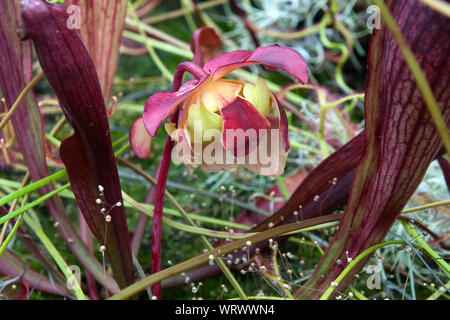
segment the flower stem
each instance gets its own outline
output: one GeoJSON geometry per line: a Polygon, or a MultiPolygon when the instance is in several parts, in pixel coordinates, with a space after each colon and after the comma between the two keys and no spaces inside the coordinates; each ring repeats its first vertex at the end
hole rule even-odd
{"type": "MultiPolygon", "coordinates": [[[[163,155],[160,165],[160,172],[158,176],[157,184],[155,194],[154,215],[153,219],[152,234],[151,270],[153,275],[161,270],[161,253],[162,231],[162,215],[164,200],[165,189],[170,165],[171,155],[174,145],[174,141],[168,135],[163,155]]],[[[152,285],[152,293],[159,301],[162,297],[161,288],[161,283],[159,282],[152,285]]]]}

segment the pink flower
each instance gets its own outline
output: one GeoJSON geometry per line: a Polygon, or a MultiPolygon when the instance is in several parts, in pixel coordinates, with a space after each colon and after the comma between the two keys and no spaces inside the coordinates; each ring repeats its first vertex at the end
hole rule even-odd
{"type": "Polygon", "coordinates": [[[158,129],[167,118],[171,120],[165,124],[166,131],[177,143],[172,157],[191,167],[201,166],[203,170],[213,172],[242,165],[251,171],[262,175],[275,176],[283,173],[287,154],[290,148],[286,114],[270,91],[262,78],[258,78],[255,84],[223,78],[236,69],[247,65],[263,64],[272,70],[280,69],[286,72],[302,83],[306,83],[308,79],[307,66],[300,54],[292,49],[275,45],[257,48],[254,52],[240,50],[221,55],[205,63],[203,67],[190,62],[180,63],[175,72],[172,92],[160,92],[151,96],[146,103],[143,116],[133,124],[130,134],[133,149],[138,156],[145,158],[149,155],[150,147],[146,133],[154,138],[158,129]],[[187,71],[193,75],[194,79],[182,84],[183,74],[187,71]]]}

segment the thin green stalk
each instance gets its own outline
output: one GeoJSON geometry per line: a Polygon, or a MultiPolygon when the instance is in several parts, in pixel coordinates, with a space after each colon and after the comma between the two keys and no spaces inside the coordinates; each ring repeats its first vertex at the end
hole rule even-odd
{"type": "Polygon", "coordinates": [[[193,34],[197,29],[197,27],[194,19],[192,15],[193,10],[194,12],[194,8],[192,5],[191,0],[180,0],[180,4],[181,8],[190,10],[190,12],[185,14],[184,16],[185,20],[191,31],[193,34]]]}
{"type": "Polygon", "coordinates": [[[0,257],[1,257],[7,248],[9,244],[15,236],[19,227],[21,223],[23,218],[23,214],[22,213],[16,221],[12,229],[2,244],[0,248],[0,257]]]}
{"type": "Polygon", "coordinates": [[[450,278],[450,268],[449,264],[432,249],[428,244],[417,232],[410,224],[404,221],[401,221],[402,225],[404,226],[407,231],[413,238],[421,247],[439,266],[446,275],[450,278]]]}
{"type": "Polygon", "coordinates": [[[357,264],[365,258],[373,253],[377,250],[383,247],[396,244],[401,245],[406,244],[402,241],[398,240],[394,240],[392,241],[384,242],[371,247],[365,250],[349,263],[346,267],[336,279],[328,288],[325,292],[320,298],[320,300],[328,300],[339,284],[357,264]]]}
{"type": "Polygon", "coordinates": [[[121,154],[127,150],[128,150],[128,149],[130,146],[130,142],[128,142],[116,151],[116,154],[121,154]]]}
{"type": "Polygon", "coordinates": [[[15,189],[19,189],[20,187],[20,182],[12,181],[13,180],[1,179],[0,177],[0,185],[3,186],[9,187],[15,189]]]}
{"type": "Polygon", "coordinates": [[[354,294],[357,299],[362,300],[369,300],[368,298],[364,296],[361,292],[352,286],[349,286],[349,288],[353,294],[354,294]]]}
{"type": "MultiPolygon", "coordinates": [[[[34,207],[42,203],[46,200],[50,198],[64,190],[70,188],[70,183],[68,183],[48,193],[34,201],[23,207],[5,215],[1,217],[0,218],[0,225],[20,215],[34,207]]],[[[29,193],[25,193],[21,195],[19,196],[21,196],[29,193]]]]}
{"type": "Polygon", "coordinates": [[[282,176],[279,176],[275,179],[277,180],[277,184],[279,188],[279,189],[283,196],[286,201],[289,200],[290,196],[290,194],[287,188],[282,176]]]}
{"type": "MultiPolygon", "coordinates": [[[[241,224],[234,222],[218,219],[202,215],[193,214],[191,213],[187,213],[190,218],[196,221],[210,224],[219,226],[223,226],[239,230],[247,231],[251,230],[251,226],[241,224]]],[[[182,217],[181,213],[177,210],[168,208],[164,208],[162,213],[176,217],[182,217]]],[[[149,209],[149,213],[153,211],[154,205],[141,203],[139,204],[149,209]]],[[[126,203],[125,206],[132,206],[126,203]]]]}
{"type": "Polygon", "coordinates": [[[30,83],[27,84],[27,85],[20,94],[14,104],[13,104],[0,123],[0,131],[2,131],[17,109],[21,104],[23,100],[28,94],[33,87],[41,80],[44,75],[45,74],[41,71],[32,79],[30,83]]]}
{"type": "Polygon", "coordinates": [[[187,59],[193,59],[193,54],[192,52],[162,41],[146,37],[127,30],[124,30],[123,36],[128,39],[144,44],[148,43],[154,48],[183,57],[187,59]]]}
{"type": "Polygon", "coordinates": [[[441,0],[418,0],[420,1],[434,10],[444,15],[448,18],[450,18],[450,4],[447,3],[441,0]]]}
{"type": "Polygon", "coordinates": [[[322,153],[318,150],[314,149],[314,148],[309,146],[305,144],[294,141],[291,140],[290,143],[293,150],[305,150],[311,153],[316,154],[316,155],[322,153]]]}
{"type": "Polygon", "coordinates": [[[408,209],[403,210],[402,213],[403,214],[411,213],[413,212],[420,211],[432,208],[441,206],[445,206],[450,205],[450,200],[445,200],[441,201],[435,202],[420,206],[415,207],[408,209]]]}
{"type": "MultiPolygon", "coordinates": [[[[206,236],[214,238],[227,239],[227,238],[234,239],[241,239],[246,237],[250,233],[242,234],[236,234],[230,235],[230,233],[226,232],[217,231],[199,227],[194,224],[193,226],[180,223],[167,218],[168,217],[163,217],[162,222],[166,225],[173,228],[181,231],[198,235],[206,236]]],[[[152,218],[154,215],[153,210],[148,209],[147,207],[140,203],[134,200],[134,199],[124,192],[122,192],[124,200],[130,204],[133,207],[152,218]]],[[[182,217],[184,215],[179,215],[182,217]]]]}
{"type": "MultiPolygon", "coordinates": [[[[0,248],[0,257],[1,257],[7,248],[9,244],[15,236],[19,227],[21,223],[23,218],[23,214],[22,213],[16,221],[11,231],[5,240],[2,244],[0,248]]],[[[28,199],[28,193],[24,198],[22,202],[21,207],[23,207],[27,201],[28,199]]]]}
{"type": "Polygon", "coordinates": [[[65,169],[62,170],[57,172],[47,177],[30,184],[25,187],[18,190],[0,199],[0,206],[2,206],[13,200],[38,189],[62,178],[66,177],[67,173],[65,169]]]}
{"type": "Polygon", "coordinates": [[[341,43],[336,43],[332,42],[328,39],[326,35],[328,14],[322,18],[321,24],[320,35],[320,39],[323,45],[328,49],[338,49],[341,53],[341,57],[336,67],[336,81],[340,88],[345,92],[352,92],[353,90],[346,84],[342,73],[343,67],[348,59],[349,55],[348,49],[346,45],[341,43]]]}
{"type": "Polygon", "coordinates": [[[66,279],[71,280],[71,282],[74,286],[72,290],[78,300],[86,300],[86,297],[81,289],[80,285],[77,281],[76,277],[73,275],[71,270],[68,266],[64,259],[56,248],[47,236],[43,230],[36,215],[33,214],[32,216],[27,215],[23,216],[25,221],[28,225],[34,232],[44,246],[48,252],[52,257],[66,278],[66,279]]]}
{"type": "MultiPolygon", "coordinates": [[[[433,294],[429,296],[426,300],[435,300],[439,298],[440,296],[444,294],[445,290],[443,291],[439,289],[437,289],[433,294]]],[[[450,281],[446,283],[445,285],[448,289],[450,287],[450,281]]]]}
{"type": "MultiPolygon", "coordinates": [[[[154,16],[146,18],[144,22],[152,25],[161,22],[180,17],[188,13],[194,12],[194,8],[188,8],[184,9],[179,9],[162,14],[158,16],[154,16]]],[[[202,11],[225,3],[229,1],[227,0],[210,0],[212,1],[207,1],[199,3],[197,7],[199,9],[198,10],[202,11]]]]}
{"type": "MultiPolygon", "coordinates": [[[[7,231],[9,224],[9,222],[6,222],[8,223],[4,224],[3,228],[0,233],[0,245],[2,245],[3,241],[7,231]]],[[[30,177],[30,175],[28,171],[27,172],[25,175],[25,176],[20,184],[20,187],[24,187],[27,183],[30,177]]],[[[19,199],[15,199],[9,209],[9,213],[10,212],[14,211],[18,203],[19,199]]],[[[1,255],[3,253],[0,253],[0,257],[1,255]]]]}
{"type": "MultiPolygon", "coordinates": [[[[240,298],[244,300],[248,300],[247,295],[231,272],[224,262],[220,257],[214,257],[214,262],[218,265],[222,272],[234,288],[240,297],[240,298]]],[[[196,226],[194,222],[184,210],[180,205],[180,212],[183,218],[187,223],[193,227],[196,226]]],[[[210,251],[214,249],[213,247],[204,235],[200,235],[200,239],[206,248],[210,251]]]]}
{"type": "Polygon", "coordinates": [[[55,146],[55,147],[59,148],[61,144],[61,141],[56,138],[55,137],[51,135],[46,133],[45,136],[49,142],[55,146]]]}

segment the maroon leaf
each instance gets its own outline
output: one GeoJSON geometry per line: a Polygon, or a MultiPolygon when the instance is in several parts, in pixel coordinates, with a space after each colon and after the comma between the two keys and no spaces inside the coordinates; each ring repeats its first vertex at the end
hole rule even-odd
{"type": "MultiPolygon", "coordinates": [[[[19,0],[13,1],[1,1],[0,6],[0,86],[8,106],[12,106],[22,91],[32,79],[32,51],[31,42],[19,42],[16,31],[21,25],[19,0]]],[[[41,117],[34,91],[31,91],[13,115],[11,121],[16,132],[16,136],[23,158],[33,180],[39,180],[49,175],[45,159],[44,144],[44,134],[41,117]]],[[[65,211],[63,204],[59,197],[55,196],[47,200],[46,204],[52,217],[55,222],[68,248],[72,251],[83,266],[92,272],[95,276],[104,286],[113,291],[117,291],[118,287],[112,278],[103,274],[102,268],[93,255],[91,255],[80,239],[65,211]]],[[[42,194],[46,194],[52,190],[53,186],[45,186],[38,191],[42,194]]]]}
{"type": "Polygon", "coordinates": [[[61,157],[66,167],[74,194],[85,219],[96,238],[107,247],[105,251],[119,285],[123,287],[133,282],[134,278],[125,212],[123,207],[119,177],[112,147],[106,107],[94,65],[76,30],[70,30],[67,26],[68,17],[65,6],[51,5],[41,0],[28,0],[22,8],[22,15],[25,25],[25,35],[32,39],[42,68],[57,96],[67,118],[76,133],[64,140],[60,149],[61,157]],[[106,223],[105,214],[111,216],[111,223],[106,223]]]}
{"type": "MultiPolygon", "coordinates": [[[[366,127],[366,144],[360,163],[357,168],[347,208],[337,233],[314,273],[297,295],[300,299],[317,299],[332,283],[348,263],[337,264],[336,260],[347,261],[347,256],[354,257],[369,247],[383,240],[392,225],[422,180],[429,165],[442,146],[442,142],[415,82],[393,38],[384,25],[380,30],[374,32],[369,51],[369,61],[365,103],[366,127]]],[[[447,18],[432,10],[419,2],[412,3],[406,0],[389,1],[392,13],[419,62],[439,103],[447,126],[450,124],[450,91],[447,84],[449,80],[450,62],[448,55],[450,48],[450,25],[447,18]]],[[[351,270],[339,286],[338,290],[344,288],[364,265],[366,259],[351,270]]]]}

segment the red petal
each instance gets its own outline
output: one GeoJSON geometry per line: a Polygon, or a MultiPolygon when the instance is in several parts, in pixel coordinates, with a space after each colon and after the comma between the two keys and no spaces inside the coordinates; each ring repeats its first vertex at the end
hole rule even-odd
{"type": "MultiPolygon", "coordinates": [[[[233,51],[219,56],[214,59],[209,61],[204,65],[204,69],[207,73],[211,74],[215,74],[217,70],[223,68],[227,66],[232,66],[237,65],[233,70],[240,67],[240,65],[253,53],[246,50],[239,50],[237,51],[233,51]]],[[[219,79],[230,72],[225,73],[221,72],[221,76],[214,77],[219,79]]]]}
{"type": "Polygon", "coordinates": [[[275,46],[262,47],[258,48],[246,61],[246,63],[252,62],[264,64],[274,69],[280,69],[286,72],[295,78],[302,83],[308,83],[308,78],[307,65],[305,61],[301,55],[295,50],[287,47],[286,47],[275,46]]]}
{"type": "Polygon", "coordinates": [[[145,127],[144,122],[142,117],[133,122],[130,131],[130,142],[131,148],[136,155],[140,158],[145,159],[149,157],[151,149],[151,137],[148,133],[145,127]]]}
{"type": "Polygon", "coordinates": [[[159,92],[151,96],[146,102],[143,117],[145,126],[149,134],[154,137],[156,134],[158,129],[162,123],[175,108],[178,105],[193,94],[208,77],[199,82],[195,80],[187,82],[176,92],[159,92]]]}
{"type": "Polygon", "coordinates": [[[246,155],[255,148],[262,137],[260,130],[263,129],[268,130],[271,126],[268,120],[262,116],[260,112],[250,103],[243,99],[238,97],[235,101],[223,108],[221,112],[223,119],[223,125],[222,142],[226,150],[230,150],[233,149],[234,155],[239,157],[246,155]],[[253,137],[256,141],[250,139],[253,130],[253,137]],[[248,136],[241,137],[241,134],[248,134],[248,136]],[[244,131],[236,131],[240,129],[244,131]]]}
{"type": "Polygon", "coordinates": [[[301,55],[296,51],[290,48],[273,45],[275,46],[261,47],[255,50],[252,54],[247,51],[236,51],[220,56],[206,64],[204,70],[211,73],[215,79],[221,78],[236,69],[247,65],[258,64],[264,64],[274,70],[280,69],[288,73],[302,83],[307,83],[308,79],[307,64],[301,55]]]}

